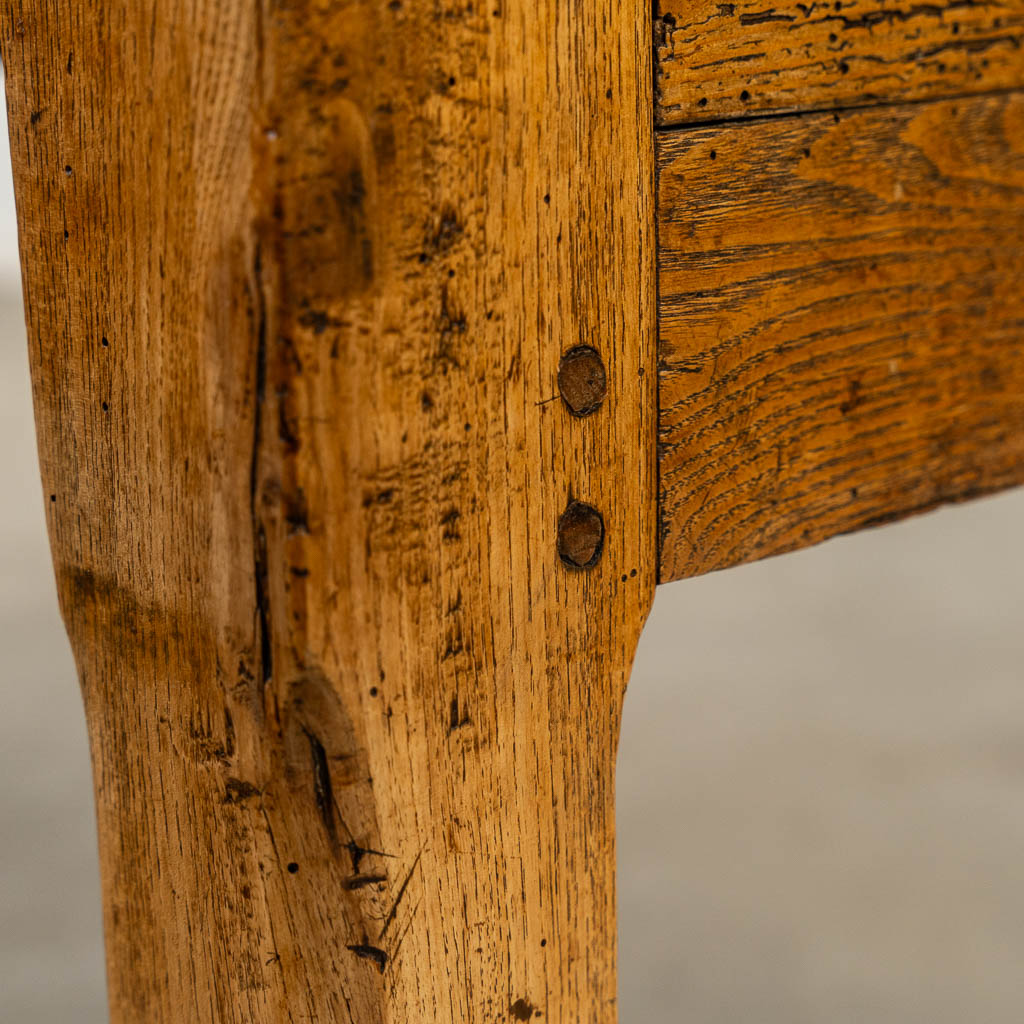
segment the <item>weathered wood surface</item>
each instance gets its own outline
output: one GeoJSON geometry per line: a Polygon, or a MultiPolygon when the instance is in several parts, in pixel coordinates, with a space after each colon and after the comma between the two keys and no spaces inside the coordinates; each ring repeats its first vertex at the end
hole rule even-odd
{"type": "Polygon", "coordinates": [[[652,50],[648,4],[519,0],[478,6],[428,3],[208,4],[10,0],[1,17],[44,493],[64,615],[79,666],[95,765],[112,1019],[118,1024],[303,1021],[414,1024],[541,1019],[552,1024],[615,1021],[614,759],[622,694],[655,577],[652,50]],[[574,417],[555,390],[561,354],[584,344],[601,352],[608,396],[589,417],[574,417]],[[576,571],[559,559],[558,519],[574,499],[591,505],[604,522],[598,563],[576,571]]]}
{"type": "Polygon", "coordinates": [[[655,19],[656,55],[656,117],[664,125],[739,117],[772,111],[807,110],[943,97],[1024,86],[1024,0],[944,0],[938,3],[873,0],[780,0],[738,0],[732,4],[711,0],[658,0],[655,19]]]}
{"type": "Polygon", "coordinates": [[[661,580],[675,579],[798,548],[846,531],[1024,482],[1024,97],[1016,95],[776,119],[755,124],[698,128],[658,135],[661,580]]]}

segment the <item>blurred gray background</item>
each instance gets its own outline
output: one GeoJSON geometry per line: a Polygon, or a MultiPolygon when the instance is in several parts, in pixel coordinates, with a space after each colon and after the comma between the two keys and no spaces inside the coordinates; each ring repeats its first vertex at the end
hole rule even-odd
{"type": "MultiPolygon", "coordinates": [[[[1024,491],[825,544],[817,549],[662,588],[641,647],[626,707],[619,766],[620,1014],[623,1024],[860,1024],[1017,1024],[1024,1016],[1024,542],[1024,491]]],[[[6,126],[0,130],[0,591],[0,1022],[7,1024],[101,1024],[105,1008],[95,840],[86,738],[72,662],[58,616],[37,473],[17,269],[6,126]]]]}

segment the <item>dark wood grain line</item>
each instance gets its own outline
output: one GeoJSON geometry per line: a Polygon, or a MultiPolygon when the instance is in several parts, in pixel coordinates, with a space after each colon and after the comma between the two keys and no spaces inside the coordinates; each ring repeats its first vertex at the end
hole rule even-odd
{"type": "Polygon", "coordinates": [[[793,117],[659,134],[659,315],[661,580],[676,579],[798,548],[840,533],[1024,482],[1024,96],[1016,94],[793,117]]]}
{"type": "Polygon", "coordinates": [[[656,4],[656,117],[661,126],[744,117],[770,111],[816,110],[974,94],[1024,86],[1024,1],[950,0],[934,3],[903,0],[892,6],[872,0],[783,1],[741,0],[734,2],[662,0],[656,4]]]}

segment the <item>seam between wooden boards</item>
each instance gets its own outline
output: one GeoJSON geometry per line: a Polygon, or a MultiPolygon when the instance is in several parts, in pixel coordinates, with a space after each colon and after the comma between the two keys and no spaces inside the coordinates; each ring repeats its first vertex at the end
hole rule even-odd
{"type": "Polygon", "coordinates": [[[840,115],[856,112],[919,106],[923,107],[940,103],[982,99],[988,97],[1011,96],[1018,93],[1024,93],[1024,83],[1016,87],[954,93],[917,98],[885,100],[836,106],[818,105],[804,108],[773,111],[762,111],[745,116],[689,121],[670,124],[655,124],[655,139],[688,131],[715,128],[728,128],[794,119],[812,115],[833,114],[840,115]]]}

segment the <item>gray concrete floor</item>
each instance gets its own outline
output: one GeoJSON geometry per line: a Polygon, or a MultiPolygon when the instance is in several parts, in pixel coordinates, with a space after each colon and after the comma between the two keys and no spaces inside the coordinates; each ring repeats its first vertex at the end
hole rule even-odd
{"type": "Polygon", "coordinates": [[[828,1024],[1008,1024],[1024,1019],[1024,544],[1024,492],[1015,493],[830,542],[820,548],[662,588],[642,643],[627,701],[619,761],[621,1017],[624,1022],[828,1024]]]}
{"type": "MultiPolygon", "coordinates": [[[[626,709],[619,768],[621,1019],[625,1024],[862,1024],[1014,1024],[1024,1017],[1024,576],[1024,491],[823,545],[817,549],[661,589],[639,654],[626,709]]],[[[73,667],[57,612],[37,474],[18,286],[12,274],[9,185],[0,183],[0,280],[0,686],[0,1022],[7,1024],[101,1024],[104,1005],[98,887],[87,747],[73,667]]]]}
{"type": "Polygon", "coordinates": [[[95,832],[87,741],[73,662],[59,617],[46,537],[42,493],[37,467],[19,286],[9,278],[0,280],[0,518],[0,1021],[4,1024],[99,1024],[106,1019],[95,832]]]}

